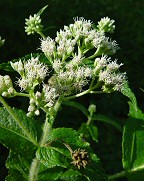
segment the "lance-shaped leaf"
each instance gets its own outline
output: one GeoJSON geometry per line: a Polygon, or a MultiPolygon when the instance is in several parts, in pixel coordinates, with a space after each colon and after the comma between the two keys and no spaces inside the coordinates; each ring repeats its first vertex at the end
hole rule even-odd
{"type": "Polygon", "coordinates": [[[129,117],[125,125],[123,135],[122,152],[123,150],[123,166],[126,171],[127,171],[127,175],[129,179],[129,180],[134,181],[136,180],[143,181],[144,175],[144,113],[138,108],[137,103],[135,96],[127,85],[126,85],[124,91],[123,89],[123,94],[130,98],[129,105],[129,117]]]}

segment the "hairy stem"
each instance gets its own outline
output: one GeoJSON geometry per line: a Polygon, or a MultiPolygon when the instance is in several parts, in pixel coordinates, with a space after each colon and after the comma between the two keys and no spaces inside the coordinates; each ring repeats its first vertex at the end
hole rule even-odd
{"type": "Polygon", "coordinates": [[[29,178],[28,181],[36,181],[37,179],[38,171],[40,162],[39,164],[39,161],[35,158],[34,158],[32,163],[31,166],[29,174],[29,178]]]}
{"type": "MultiPolygon", "coordinates": [[[[46,143],[49,135],[51,131],[52,127],[54,121],[58,111],[62,102],[63,98],[64,97],[60,97],[52,108],[51,113],[50,115],[49,111],[46,115],[46,119],[44,124],[42,136],[40,141],[39,146],[41,147],[45,146],[46,143]]],[[[30,168],[29,177],[29,181],[36,181],[38,176],[39,164],[41,163],[36,159],[38,158],[34,158],[30,168]]]]}
{"type": "Polygon", "coordinates": [[[0,101],[6,109],[11,116],[16,122],[26,135],[29,139],[34,145],[38,146],[38,142],[37,141],[31,134],[27,129],[16,115],[11,107],[7,104],[5,100],[0,96],[0,101]]]}
{"type": "Polygon", "coordinates": [[[45,143],[48,137],[48,133],[49,134],[51,130],[51,126],[49,122],[48,121],[48,117],[47,115],[46,119],[43,130],[43,134],[41,139],[40,144],[41,147],[44,146],[45,143]]]}

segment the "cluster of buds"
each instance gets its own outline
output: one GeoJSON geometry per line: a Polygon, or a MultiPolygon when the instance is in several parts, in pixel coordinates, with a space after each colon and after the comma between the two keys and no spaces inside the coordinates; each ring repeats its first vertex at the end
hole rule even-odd
{"type": "Polygon", "coordinates": [[[36,33],[41,32],[43,27],[41,24],[41,19],[39,15],[35,14],[33,15],[35,16],[31,16],[30,14],[29,19],[26,19],[26,23],[24,24],[26,24],[25,29],[25,31],[27,34],[28,35],[36,33]]]}
{"type": "Polygon", "coordinates": [[[13,85],[10,77],[8,76],[10,75],[1,76],[0,74],[0,95],[2,95],[4,97],[13,97],[16,91],[15,90],[13,87],[13,85]]]}
{"type": "Polygon", "coordinates": [[[38,116],[40,113],[38,106],[39,106],[39,102],[41,97],[41,93],[40,92],[36,92],[35,96],[35,100],[34,98],[30,98],[28,110],[27,116],[30,117],[34,115],[38,116]]]}

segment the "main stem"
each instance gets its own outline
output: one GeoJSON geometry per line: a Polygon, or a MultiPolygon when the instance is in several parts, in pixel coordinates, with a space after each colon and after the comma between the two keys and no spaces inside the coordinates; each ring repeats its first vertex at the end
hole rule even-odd
{"type": "MultiPolygon", "coordinates": [[[[60,97],[52,108],[51,110],[51,114],[47,113],[46,116],[46,118],[43,129],[43,133],[39,144],[39,147],[41,147],[45,146],[46,143],[49,135],[51,131],[52,127],[54,121],[58,111],[62,102],[63,98],[64,97],[60,97]]],[[[38,173],[40,162],[40,161],[36,159],[38,158],[34,158],[32,163],[31,166],[29,174],[29,181],[36,181],[37,179],[38,173]]]]}

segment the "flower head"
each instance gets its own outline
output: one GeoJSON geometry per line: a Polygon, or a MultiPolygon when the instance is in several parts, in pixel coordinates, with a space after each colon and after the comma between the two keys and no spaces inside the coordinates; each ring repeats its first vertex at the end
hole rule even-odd
{"type": "Polygon", "coordinates": [[[105,17],[103,18],[98,22],[98,26],[97,26],[100,32],[101,31],[112,33],[113,33],[115,29],[114,21],[115,22],[116,21],[109,19],[111,18],[105,17]]]}
{"type": "Polygon", "coordinates": [[[73,161],[71,163],[76,166],[78,167],[79,170],[80,168],[83,167],[85,168],[88,163],[88,152],[86,152],[86,151],[79,148],[79,149],[76,150],[71,153],[73,161]]]}
{"type": "Polygon", "coordinates": [[[42,39],[41,42],[41,49],[45,54],[45,55],[49,57],[53,56],[55,48],[55,41],[53,40],[49,37],[45,38],[47,39],[42,39]]]}
{"type": "Polygon", "coordinates": [[[32,57],[28,60],[23,62],[21,60],[17,62],[13,63],[11,63],[12,68],[18,72],[21,76],[21,77],[18,81],[18,85],[20,86],[22,90],[32,89],[37,85],[43,81],[48,74],[48,67],[44,64],[39,62],[39,57],[32,57]]]}
{"type": "Polygon", "coordinates": [[[26,23],[25,29],[25,33],[26,31],[27,35],[33,34],[37,32],[41,32],[43,27],[41,24],[41,19],[39,15],[35,14],[33,15],[35,16],[31,16],[30,14],[29,19],[24,19],[26,20],[25,25],[26,23]]]}

